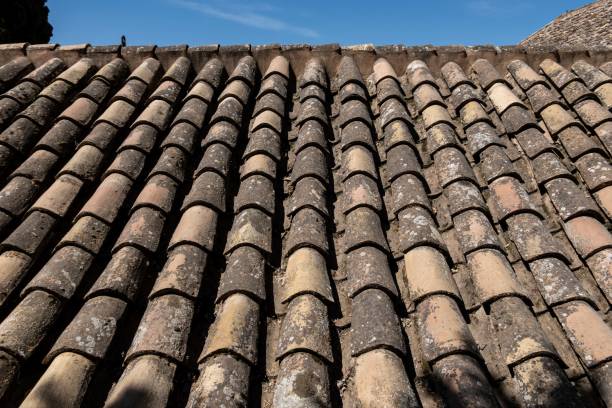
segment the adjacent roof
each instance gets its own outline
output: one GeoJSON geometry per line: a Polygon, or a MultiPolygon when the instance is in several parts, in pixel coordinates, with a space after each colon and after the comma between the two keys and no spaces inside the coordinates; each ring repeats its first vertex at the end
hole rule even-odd
{"type": "Polygon", "coordinates": [[[103,47],[18,44],[0,47],[0,325],[0,391],[2,406],[267,406],[428,406],[612,406],[612,236],[609,231],[612,208],[612,58],[610,50],[373,46],[103,47]]]}
{"type": "Polygon", "coordinates": [[[561,15],[545,26],[522,41],[520,45],[529,46],[595,47],[612,47],[612,0],[599,0],[576,9],[567,12],[561,15]]]}

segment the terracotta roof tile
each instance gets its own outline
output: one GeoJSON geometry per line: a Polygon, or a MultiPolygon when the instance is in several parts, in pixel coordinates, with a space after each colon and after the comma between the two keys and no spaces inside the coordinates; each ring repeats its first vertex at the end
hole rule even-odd
{"type": "Polygon", "coordinates": [[[476,183],[475,176],[471,167],[462,152],[455,148],[446,148],[434,154],[434,162],[440,183],[441,187],[445,187],[452,183],[461,180],[470,181],[476,183]]]}
{"type": "Polygon", "coordinates": [[[244,81],[253,88],[255,84],[255,77],[258,75],[256,61],[250,56],[245,56],[239,60],[234,69],[230,75],[228,81],[226,85],[235,80],[242,80],[244,81]]]}
{"type": "Polygon", "coordinates": [[[591,89],[595,89],[611,81],[610,77],[602,71],[598,69],[594,66],[583,60],[577,60],[571,67],[572,71],[581,77],[585,82],[591,89]]]}
{"type": "Polygon", "coordinates": [[[256,327],[258,320],[259,308],[258,304],[247,296],[240,294],[234,294],[225,300],[209,336],[200,358],[202,360],[214,354],[225,352],[231,352],[243,358],[252,364],[256,361],[257,349],[256,343],[257,339],[257,332],[256,327]]]}
{"type": "Polygon", "coordinates": [[[508,70],[509,72],[517,82],[523,90],[528,90],[534,86],[540,84],[547,87],[547,84],[544,77],[536,72],[527,64],[523,61],[519,60],[515,60],[508,64],[508,70]]]}
{"type": "Polygon", "coordinates": [[[91,99],[94,102],[101,104],[104,100],[111,86],[108,82],[98,78],[91,81],[78,95],[79,97],[83,97],[91,99]]]}
{"type": "Polygon", "coordinates": [[[196,297],[202,276],[202,272],[206,261],[207,255],[205,251],[197,247],[189,245],[181,245],[171,252],[165,265],[156,281],[151,293],[150,297],[161,296],[167,293],[176,293],[191,299],[196,297]]]}
{"type": "Polygon", "coordinates": [[[310,98],[315,98],[319,100],[324,103],[326,99],[326,93],[324,89],[318,84],[311,84],[305,86],[300,92],[300,102],[303,103],[310,98]]]}
{"type": "Polygon", "coordinates": [[[467,256],[467,263],[470,270],[470,274],[475,290],[475,294],[481,303],[486,304],[490,302],[494,302],[498,299],[504,297],[521,297],[528,299],[527,295],[518,281],[515,277],[512,268],[502,253],[493,249],[483,249],[472,253],[467,256]]]}
{"type": "Polygon", "coordinates": [[[52,215],[38,211],[36,211],[27,215],[21,224],[2,242],[1,247],[5,249],[13,248],[32,256],[40,253],[52,235],[57,220],[52,215]]]}
{"type": "Polygon", "coordinates": [[[445,64],[441,69],[441,73],[444,77],[448,87],[452,91],[458,86],[462,84],[467,84],[475,88],[471,82],[466,74],[457,63],[451,61],[445,64]]]}
{"type": "Polygon", "coordinates": [[[357,356],[371,350],[383,348],[395,351],[401,354],[405,353],[405,345],[401,334],[399,322],[391,300],[385,293],[377,289],[366,289],[355,296],[352,301],[352,312],[354,316],[351,325],[351,335],[352,355],[357,356]],[[372,315],[370,311],[376,311],[372,315]]]}
{"type": "Polygon", "coordinates": [[[149,180],[136,199],[131,210],[134,210],[140,207],[150,207],[158,210],[165,214],[170,213],[176,193],[176,191],[180,183],[164,174],[155,174],[149,176],[149,180]]]}
{"type": "MultiPolygon", "coordinates": [[[[482,152],[480,156],[480,162],[477,169],[481,171],[476,173],[482,177],[486,182],[490,184],[502,178],[504,179],[513,178],[523,182],[523,176],[520,172],[521,168],[517,168],[521,162],[517,162],[516,166],[511,161],[506,149],[497,145],[490,145],[487,149],[482,152]]],[[[527,182],[530,179],[524,178],[527,182]]]]}
{"type": "MultiPolygon", "coordinates": [[[[258,301],[263,301],[266,297],[265,283],[262,279],[264,275],[266,266],[265,264],[266,260],[260,251],[254,247],[244,246],[238,248],[232,252],[228,258],[227,267],[217,293],[216,301],[221,302],[228,297],[237,293],[241,293],[249,296],[258,301]]],[[[269,357],[275,358],[275,354],[269,357]]]]}
{"type": "Polygon", "coordinates": [[[300,248],[309,247],[316,249],[326,256],[329,255],[329,251],[326,233],[326,229],[325,225],[326,219],[322,216],[320,211],[316,211],[310,208],[303,208],[294,215],[292,219],[292,227],[289,232],[286,239],[286,254],[288,255],[300,248]]]}
{"type": "Polygon", "coordinates": [[[547,357],[535,357],[523,363],[518,365],[515,369],[517,377],[518,399],[526,403],[546,404],[553,403],[561,397],[565,404],[571,407],[575,407],[580,406],[581,402],[576,394],[575,390],[564,376],[560,367],[551,359],[547,357]],[[555,394],[548,392],[542,392],[542,388],[549,390],[553,389],[557,390],[555,394]],[[538,379],[536,387],[534,379],[538,379]]]}
{"type": "Polygon", "coordinates": [[[205,383],[196,383],[194,389],[190,395],[189,404],[208,404],[215,405],[222,404],[227,398],[226,393],[229,391],[239,403],[247,404],[247,396],[241,391],[248,388],[248,379],[250,367],[247,362],[229,354],[220,354],[211,357],[203,366],[203,371],[210,375],[220,375],[224,376],[229,375],[233,380],[229,388],[213,381],[211,384],[205,383]]]}
{"type": "MultiPolygon", "coordinates": [[[[453,90],[450,98],[455,112],[459,112],[463,106],[474,102],[482,106],[479,93],[473,86],[471,83],[463,83],[456,86],[453,90]]],[[[472,110],[476,110],[476,106],[472,106],[472,110]]]]}
{"type": "Polygon", "coordinates": [[[545,336],[540,327],[537,321],[523,301],[509,296],[491,304],[491,313],[500,344],[502,354],[507,364],[511,367],[524,361],[535,355],[541,356],[546,355],[555,359],[559,358],[556,351],[545,336]]]}
{"type": "Polygon", "coordinates": [[[164,215],[155,209],[146,207],[142,207],[135,210],[131,215],[122,232],[118,238],[113,248],[113,252],[124,246],[132,246],[154,254],[158,247],[162,232],[165,220],[164,215]]]}
{"type": "Polygon", "coordinates": [[[181,85],[174,81],[170,80],[166,80],[160,84],[157,88],[149,97],[151,100],[157,99],[162,100],[171,104],[175,103],[177,101],[179,94],[181,90],[181,85]]]}
{"type": "Polygon", "coordinates": [[[597,102],[592,100],[586,100],[576,103],[574,107],[579,116],[584,120],[587,125],[592,128],[596,128],[605,122],[612,121],[612,114],[603,107],[597,102]]]}
{"type": "Polygon", "coordinates": [[[23,57],[18,57],[1,66],[0,69],[0,91],[2,92],[12,85],[15,81],[19,79],[22,75],[29,73],[33,68],[32,62],[26,57],[22,56],[23,57]]]}
{"type": "Polygon", "coordinates": [[[446,247],[438,230],[435,222],[431,215],[431,212],[424,208],[415,206],[406,208],[397,214],[399,223],[398,230],[400,250],[404,253],[412,248],[423,245],[433,246],[443,251],[447,251],[446,247]]]}
{"type": "Polygon", "coordinates": [[[111,101],[116,101],[120,100],[134,105],[138,103],[146,92],[148,84],[136,79],[132,78],[127,81],[112,98],[111,101]]]}
{"type": "Polygon", "coordinates": [[[270,128],[274,130],[278,133],[281,133],[282,129],[282,116],[278,112],[271,110],[267,109],[262,111],[257,112],[253,120],[252,124],[251,131],[255,131],[262,128],[270,128]]]}
{"type": "Polygon", "coordinates": [[[84,181],[92,181],[100,168],[104,153],[99,149],[91,145],[82,145],[75,153],[65,166],[60,170],[59,174],[70,174],[84,181]]]}
{"type": "Polygon", "coordinates": [[[133,302],[137,294],[144,276],[144,272],[148,266],[149,262],[145,253],[139,249],[129,246],[125,246],[114,253],[112,258],[89,291],[87,297],[92,299],[101,295],[107,295],[128,301],[133,302]]]}
{"type": "Polygon", "coordinates": [[[104,174],[105,177],[115,173],[124,175],[131,180],[134,181],[139,177],[145,165],[146,155],[141,151],[133,149],[126,149],[119,152],[104,174]]]}
{"type": "Polygon", "coordinates": [[[167,70],[161,79],[162,83],[167,80],[171,80],[182,86],[186,85],[187,78],[191,71],[191,61],[186,56],[182,56],[177,58],[167,70]]]}
{"type": "Polygon", "coordinates": [[[155,145],[157,137],[157,130],[153,126],[142,124],[129,133],[127,137],[123,141],[117,150],[120,151],[130,149],[138,150],[145,154],[149,154],[155,145]]]}
{"type": "Polygon", "coordinates": [[[77,85],[85,77],[89,75],[87,74],[92,74],[95,67],[94,61],[88,58],[82,58],[74,64],[57,76],[57,79],[60,79],[73,85],[77,85]]]}
{"type": "Polygon", "coordinates": [[[580,187],[571,180],[566,178],[561,178],[550,181],[546,184],[546,188],[551,199],[563,221],[582,215],[590,215],[596,218],[602,219],[595,203],[592,198],[587,195],[580,187]]]}
{"type": "Polygon", "coordinates": [[[584,303],[579,301],[575,301],[555,308],[561,323],[567,331],[571,342],[577,348],[579,353],[588,367],[592,367],[610,359],[612,355],[609,340],[612,336],[612,332],[608,326],[602,321],[594,310],[584,303]],[[588,325],[592,327],[588,332],[582,325],[588,325]],[[584,335],[589,332],[588,338],[584,335]]]}
{"type": "Polygon", "coordinates": [[[489,61],[485,59],[480,59],[475,61],[471,68],[478,77],[480,84],[485,91],[489,92],[491,86],[497,83],[508,85],[506,81],[499,73],[489,61]]]}
{"type": "Polygon", "coordinates": [[[10,317],[4,320],[0,326],[0,348],[21,360],[28,358],[45,336],[46,332],[55,320],[56,314],[61,309],[61,303],[55,296],[43,291],[38,290],[32,292],[21,301],[12,312],[10,317]]]}
{"type": "Polygon", "coordinates": [[[287,356],[301,350],[306,350],[330,362],[334,360],[331,354],[331,345],[329,334],[327,311],[325,304],[321,302],[316,298],[310,295],[301,295],[290,302],[285,319],[284,317],[278,344],[277,359],[283,359],[287,356]]]}
{"type": "MultiPolygon", "coordinates": [[[[388,163],[386,169],[386,175],[389,182],[392,182],[398,178],[405,175],[413,175],[422,179],[422,173],[421,168],[413,147],[407,144],[401,144],[390,149],[387,153],[387,159],[388,163]]],[[[374,175],[375,171],[369,169],[365,174],[374,175]]],[[[374,166],[374,163],[368,163],[370,167],[374,166]]]]}
{"type": "Polygon", "coordinates": [[[72,227],[62,239],[58,245],[59,247],[69,245],[73,245],[79,247],[96,255],[98,254],[110,230],[110,226],[102,221],[94,217],[85,215],[78,219],[72,227]]]}
{"type": "Polygon", "coordinates": [[[564,69],[561,65],[554,61],[550,59],[545,59],[540,65],[540,67],[544,73],[554,84],[558,88],[562,88],[572,81],[574,81],[578,79],[576,75],[569,71],[564,69]]]}
{"type": "MultiPolygon", "coordinates": [[[[276,72],[270,71],[264,78],[261,83],[259,91],[256,98],[258,101],[265,97],[269,98],[272,97],[272,98],[277,97],[284,100],[286,98],[288,90],[287,91],[288,83],[288,77],[283,74],[276,72]]],[[[315,86],[315,89],[321,90],[315,86]]],[[[258,114],[254,111],[254,115],[258,114]]],[[[281,60],[285,58],[280,57],[281,60]]]]}
{"type": "MultiPolygon", "coordinates": [[[[395,98],[387,100],[381,104],[381,122],[380,126],[384,129],[390,124],[399,120],[406,122],[408,125],[412,125],[412,121],[402,102],[395,98]]],[[[444,112],[439,113],[440,105],[433,105],[426,109],[429,113],[430,122],[429,125],[431,126],[445,119],[444,112]]]]}
{"type": "Polygon", "coordinates": [[[298,80],[300,89],[308,85],[315,84],[320,87],[325,88],[328,86],[327,75],[325,68],[320,59],[316,58],[310,58],[304,65],[303,75],[298,80]]]}
{"type": "Polygon", "coordinates": [[[27,208],[27,204],[36,195],[36,183],[29,178],[17,176],[11,179],[5,186],[0,193],[0,208],[4,211],[14,216],[22,214],[27,208]]]}
{"type": "Polygon", "coordinates": [[[404,260],[404,271],[408,285],[411,301],[417,303],[426,297],[438,294],[444,294],[450,296],[455,297],[458,302],[463,302],[455,281],[451,276],[451,272],[445,258],[439,251],[434,248],[426,246],[422,246],[412,249],[405,253],[404,260]]]}
{"type": "Polygon", "coordinates": [[[609,185],[611,183],[612,175],[611,171],[612,169],[608,161],[600,154],[595,152],[593,153],[586,154],[578,159],[575,164],[581,175],[587,187],[591,190],[597,190],[609,185]]]}
{"type": "Polygon", "coordinates": [[[580,255],[587,258],[597,252],[612,245],[612,236],[601,222],[597,221],[596,219],[588,216],[581,216],[567,221],[565,224],[566,231],[571,241],[580,255]]]}
{"type": "MultiPolygon", "coordinates": [[[[353,58],[346,56],[340,60],[337,68],[336,77],[336,85],[338,89],[343,88],[346,84],[352,83],[363,86],[363,79],[360,71],[358,67],[353,58]]],[[[323,81],[319,83],[324,84],[323,81]]]]}
{"type": "Polygon", "coordinates": [[[93,75],[92,80],[99,79],[112,85],[113,84],[124,79],[129,73],[129,66],[126,61],[120,58],[114,58],[113,60],[103,66],[93,75]]]}
{"type": "Polygon", "coordinates": [[[218,122],[211,126],[208,133],[202,142],[202,147],[211,147],[218,143],[222,144],[229,149],[232,149],[236,146],[239,135],[239,127],[233,124],[226,118],[226,120],[218,122]]]}
{"type": "Polygon", "coordinates": [[[73,246],[64,246],[54,253],[50,259],[45,265],[27,285],[22,292],[22,296],[36,290],[43,290],[53,294],[59,298],[68,299],[72,297],[74,293],[94,259],[93,255],[84,249],[73,246]]]}
{"type": "Polygon", "coordinates": [[[557,244],[552,239],[550,233],[538,217],[532,214],[524,213],[526,214],[518,214],[508,219],[508,231],[518,250],[524,260],[529,261],[548,256],[558,256],[565,260],[565,257],[557,244]]]}
{"type": "Polygon", "coordinates": [[[527,90],[527,95],[535,113],[541,114],[543,110],[554,104],[560,102],[556,96],[546,85],[539,83],[527,90]]]}
{"type": "Polygon", "coordinates": [[[2,276],[2,292],[0,292],[0,302],[4,304],[7,297],[25,275],[28,267],[32,260],[30,256],[21,252],[13,250],[8,250],[0,254],[0,265],[2,265],[4,272],[2,276]]]}
{"type": "MultiPolygon", "coordinates": [[[[384,79],[377,84],[377,100],[379,100],[381,105],[388,100],[394,98],[402,101],[405,96],[403,91],[395,78],[388,77],[384,79]]],[[[354,97],[356,91],[360,98],[365,98],[365,91],[360,87],[355,87],[355,91],[351,93],[347,93],[345,99],[349,97],[354,97]]],[[[349,87],[344,87],[343,90],[345,90],[349,87]]]]}
{"type": "Polygon", "coordinates": [[[498,114],[501,115],[511,106],[515,106],[526,107],[515,94],[511,91],[509,87],[504,84],[500,83],[496,83],[491,86],[488,90],[488,94],[498,114]]]}
{"type": "Polygon", "coordinates": [[[286,284],[283,290],[282,302],[286,303],[290,301],[295,297],[307,294],[311,294],[317,296],[326,301],[333,302],[330,283],[327,274],[327,270],[325,257],[315,249],[305,247],[297,250],[288,257],[286,274],[287,272],[286,284]]]}
{"type": "Polygon", "coordinates": [[[454,217],[453,219],[457,236],[463,253],[467,254],[479,249],[488,248],[502,249],[492,225],[490,223],[485,214],[480,211],[474,210],[468,210],[454,217]]]}
{"type": "Polygon", "coordinates": [[[187,329],[194,313],[192,302],[181,296],[168,294],[151,299],[134,338],[131,346],[126,355],[126,361],[129,362],[139,355],[151,354],[164,356],[172,361],[181,362],[186,352],[187,343],[186,338],[189,334],[187,329]]]}
{"type": "Polygon", "coordinates": [[[608,218],[612,217],[612,197],[611,195],[612,191],[612,187],[606,187],[593,194],[596,200],[599,205],[604,211],[604,212],[608,218]]]}
{"type": "Polygon", "coordinates": [[[244,106],[248,102],[250,94],[250,89],[249,85],[245,82],[241,81],[232,81],[226,86],[222,92],[219,97],[219,101],[221,101],[227,97],[232,97],[240,101],[244,106]]]}
{"type": "Polygon", "coordinates": [[[138,387],[150,405],[166,406],[175,397],[188,404],[290,405],[311,404],[496,406],[503,403],[581,406],[598,399],[610,401],[609,386],[612,336],[606,322],[612,291],[610,279],[610,151],[612,130],[607,101],[610,79],[600,54],[508,53],[507,49],[435,50],[435,64],[429,49],[377,48],[377,56],[332,45],[323,47],[245,48],[130,48],[100,64],[95,52],[62,60],[17,56],[1,67],[0,170],[6,177],[0,188],[0,303],[4,311],[0,327],[0,395],[16,403],[39,404],[51,393],[63,404],[132,404],[131,387],[138,387]],[[104,367],[116,385],[92,394],[90,381],[104,367]],[[33,385],[26,397],[20,377],[33,385]]]}
{"type": "MultiPolygon", "coordinates": [[[[609,153],[612,142],[612,122],[606,120],[606,121],[597,126],[594,130],[594,133],[604,146],[609,153]]],[[[605,116],[607,117],[607,113],[605,116]]]]}
{"type": "Polygon", "coordinates": [[[33,82],[43,87],[50,83],[56,76],[66,69],[65,63],[58,57],[54,57],[46,61],[34,70],[23,77],[24,80],[33,82]]]}
{"type": "Polygon", "coordinates": [[[83,182],[77,178],[67,174],[58,178],[38,199],[32,206],[30,211],[43,211],[48,212],[60,218],[65,217],[80,192],[83,182]]]}
{"type": "Polygon", "coordinates": [[[44,88],[37,96],[43,96],[54,102],[60,104],[69,97],[74,90],[73,85],[69,83],[64,81],[56,80],[44,88]]]}
{"type": "Polygon", "coordinates": [[[156,76],[160,75],[160,70],[161,66],[160,62],[152,58],[147,58],[131,73],[128,79],[135,78],[141,81],[146,84],[150,83],[154,80],[156,76]]]}
{"type": "Polygon", "coordinates": [[[594,90],[604,106],[608,108],[608,110],[612,109],[612,83],[607,82],[598,87],[594,90]]]}
{"type": "Polygon", "coordinates": [[[475,342],[467,327],[455,302],[446,296],[440,295],[436,295],[425,298],[421,303],[421,307],[417,310],[418,328],[423,340],[422,346],[425,359],[430,362],[434,362],[440,359],[446,355],[457,354],[471,354],[479,358],[480,356],[475,342]]]}
{"type": "Polygon", "coordinates": [[[103,359],[106,355],[106,351],[111,340],[117,329],[117,325],[123,316],[126,306],[124,301],[111,297],[105,296],[101,296],[92,299],[85,303],[83,307],[75,318],[58,339],[49,353],[46,357],[49,361],[65,352],[78,351],[78,353],[97,360],[103,359]],[[91,341],[86,343],[78,340],[83,332],[92,334],[91,341]],[[99,324],[104,325],[105,331],[98,331],[96,326],[99,324]]]}
{"type": "Polygon", "coordinates": [[[224,178],[226,178],[231,162],[231,156],[232,152],[231,149],[224,144],[218,143],[213,143],[208,146],[198,167],[194,175],[198,176],[205,171],[214,171],[224,178]]]}
{"type": "Polygon", "coordinates": [[[197,82],[189,91],[186,96],[184,100],[186,101],[192,98],[196,98],[208,103],[212,101],[215,92],[215,88],[206,82],[197,82]]]}
{"type": "MultiPolygon", "coordinates": [[[[88,246],[88,240],[84,237],[78,238],[79,234],[73,234],[75,239],[74,238],[74,243],[83,246],[83,245],[88,246]]],[[[141,271],[143,270],[138,266],[143,264],[140,260],[139,262],[138,260],[139,264],[132,263],[132,267],[128,269],[132,271],[132,273],[138,273],[139,269],[141,271]]],[[[70,232],[64,240],[63,240],[61,245],[65,245],[69,242],[73,240],[70,239],[70,232]]],[[[117,253],[117,254],[121,254],[129,250],[129,247],[123,247],[126,249],[120,249],[117,253]]],[[[106,284],[102,283],[102,286],[97,289],[102,291],[109,290],[115,290],[110,288],[104,290],[104,286],[108,284],[106,284]]],[[[128,296],[132,296],[134,295],[129,293],[134,293],[133,289],[128,289],[128,292],[124,295],[128,296]]],[[[149,224],[145,226],[151,227],[154,224],[145,220],[145,224],[149,224]]],[[[140,280],[136,278],[136,282],[131,283],[131,287],[134,288],[134,284],[136,284],[140,280]]],[[[83,220],[88,218],[86,217],[81,217],[77,223],[77,224],[83,220]]],[[[118,269],[110,267],[112,268],[106,270],[114,271],[118,271],[116,270],[118,269]]],[[[143,206],[142,210],[149,210],[148,208],[144,207],[143,206]]],[[[70,248],[70,246],[63,246],[62,249],[65,248],[70,248]]],[[[115,278],[120,277],[121,275],[120,273],[117,277],[115,273],[115,278]]],[[[121,259],[126,259],[124,256],[123,258],[117,258],[119,259],[121,263],[121,259]]],[[[125,290],[123,290],[119,289],[120,292],[125,292],[125,290]]],[[[90,250],[94,249],[94,247],[91,247],[90,250]]],[[[137,215],[138,211],[138,209],[135,214],[137,215]]],[[[129,228],[127,231],[131,231],[129,228]]],[[[136,229],[139,231],[142,229],[136,229]]],[[[127,264],[126,266],[130,265],[131,264],[127,264]]]]}
{"type": "MultiPolygon", "coordinates": [[[[186,152],[190,153],[194,150],[196,134],[199,129],[193,124],[185,122],[174,122],[171,126],[169,133],[163,141],[160,147],[173,146],[182,149],[186,152]]],[[[181,110],[177,116],[181,114],[181,110]]]]}
{"type": "Polygon", "coordinates": [[[80,400],[84,397],[82,387],[86,381],[88,375],[94,371],[95,365],[91,360],[84,356],[71,352],[66,352],[51,364],[50,368],[41,379],[37,386],[29,393],[24,401],[24,405],[31,404],[40,404],[47,400],[49,394],[44,390],[51,384],[61,384],[65,392],[54,394],[55,400],[63,404],[69,404],[76,400],[80,400]],[[74,382],[74,378],[79,379],[74,382]]]}
{"type": "Polygon", "coordinates": [[[259,97],[256,103],[256,106],[254,114],[257,115],[262,112],[266,110],[270,110],[283,117],[284,111],[284,101],[283,99],[286,95],[286,90],[278,93],[267,93],[259,97]]]}
{"type": "Polygon", "coordinates": [[[589,90],[582,81],[573,81],[560,91],[565,99],[570,105],[574,105],[580,102],[588,100],[592,100],[598,102],[597,98],[594,93],[589,90]]]}
{"type": "MultiPolygon", "coordinates": [[[[328,121],[325,108],[321,100],[314,98],[310,98],[301,104],[297,120],[297,124],[300,125],[309,120],[318,120],[322,125],[326,126],[328,121]]],[[[358,120],[361,118],[357,116],[353,120],[358,120]]],[[[357,112],[358,115],[361,112],[357,112]]]]}
{"type": "Polygon", "coordinates": [[[216,228],[217,216],[216,212],[208,208],[201,206],[193,206],[185,211],[174,233],[170,242],[170,246],[176,246],[183,243],[188,243],[199,246],[210,251],[213,244],[210,232],[216,228]],[[195,226],[201,228],[192,228],[195,226]]]}
{"type": "Polygon", "coordinates": [[[153,355],[146,355],[136,358],[129,363],[115,387],[110,391],[107,401],[110,405],[125,402],[129,404],[138,402],[131,396],[130,390],[134,387],[146,389],[146,398],[149,403],[153,405],[163,406],[167,404],[168,400],[167,396],[172,388],[172,383],[170,379],[174,376],[177,368],[175,364],[162,357],[153,355]],[[155,378],[154,383],[151,378],[155,378]]]}
{"type": "Polygon", "coordinates": [[[512,135],[530,128],[540,128],[535,122],[535,114],[531,111],[515,105],[508,108],[504,113],[501,118],[506,131],[512,135]]]}
{"type": "Polygon", "coordinates": [[[611,269],[610,256],[612,251],[608,248],[606,248],[591,256],[587,260],[588,266],[594,277],[597,284],[608,300],[612,298],[612,282],[610,278],[610,267],[611,269]]]}
{"type": "Polygon", "coordinates": [[[32,82],[26,82],[24,81],[8,91],[4,94],[2,100],[3,110],[2,117],[4,124],[8,124],[6,122],[14,117],[24,106],[33,101],[37,94],[41,90],[39,86],[32,82]]]}
{"type": "MultiPolygon", "coordinates": [[[[516,135],[516,139],[521,148],[525,153],[528,158],[532,160],[540,154],[546,151],[554,151],[555,147],[546,137],[544,137],[540,129],[530,128],[522,131],[516,135]]],[[[571,127],[562,131],[558,135],[559,139],[571,156],[571,153],[577,154],[573,150],[570,154],[570,150],[563,141],[566,140],[573,145],[579,138],[578,136],[574,137],[574,132],[582,134],[579,128],[575,127],[571,127]]]]}
{"type": "Polygon", "coordinates": [[[547,304],[551,306],[564,303],[573,300],[583,300],[591,302],[588,294],[581,284],[564,262],[555,258],[545,258],[533,261],[529,265],[534,277],[547,304]]]}
{"type": "Polygon", "coordinates": [[[541,215],[532,203],[526,191],[519,181],[513,177],[501,177],[490,183],[491,192],[493,199],[497,206],[497,210],[501,221],[514,214],[529,212],[533,213],[541,217],[541,215]]]}

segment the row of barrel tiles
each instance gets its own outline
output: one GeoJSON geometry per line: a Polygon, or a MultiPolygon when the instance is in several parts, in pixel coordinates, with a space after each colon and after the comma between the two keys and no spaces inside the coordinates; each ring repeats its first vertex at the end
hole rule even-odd
{"type": "MultiPolygon", "coordinates": [[[[344,101],[346,102],[350,102],[351,98],[356,98],[360,96],[360,92],[365,94],[365,92],[355,91],[355,95],[358,95],[356,96],[350,96],[344,101]]],[[[348,120],[344,120],[346,121],[339,126],[343,127],[354,120],[355,122],[355,118],[349,118],[348,120]]],[[[369,114],[367,114],[368,118],[361,117],[361,119],[357,118],[356,122],[357,121],[362,121],[367,122],[371,119],[369,119],[369,114]]],[[[337,216],[336,218],[335,216],[336,221],[341,220],[341,216],[337,216]]],[[[421,158],[422,161],[426,163],[428,159],[421,158]]],[[[304,121],[302,117],[302,120],[298,120],[298,123],[303,123],[304,121]]],[[[335,186],[343,184],[340,182],[338,183],[334,183],[335,186]]],[[[439,225],[444,225],[444,223],[440,222],[439,221],[439,225]]],[[[525,177],[526,181],[529,178],[525,177]]],[[[375,105],[374,110],[376,110],[376,106],[375,105]]],[[[341,225],[339,229],[342,229],[341,225]]],[[[342,365],[346,367],[348,365],[342,365]]],[[[339,88],[342,90],[342,87],[339,88]]],[[[375,94],[374,92],[371,94],[375,94]]],[[[359,81],[354,81],[357,82],[359,81]]],[[[440,82],[435,82],[438,83],[440,82]]],[[[367,113],[367,108],[366,111],[367,113]]],[[[437,212],[440,213],[442,212],[437,212]]]]}

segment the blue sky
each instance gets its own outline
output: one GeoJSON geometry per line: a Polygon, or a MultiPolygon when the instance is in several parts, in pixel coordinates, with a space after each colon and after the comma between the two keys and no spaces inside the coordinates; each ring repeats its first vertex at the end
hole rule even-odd
{"type": "Polygon", "coordinates": [[[215,43],[226,44],[265,44],[272,43],[293,44],[302,43],[319,44],[335,42],[345,45],[366,43],[381,44],[433,45],[515,44],[562,13],[590,2],[583,0],[556,1],[552,0],[406,0],[402,1],[380,0],[357,1],[311,0],[292,1],[268,0],[258,1],[234,0],[48,0],[51,23],[54,27],[53,42],[68,44],[88,42],[95,45],[118,44],[122,34],[126,36],[128,45],[156,44],[160,45],[181,44],[198,45],[215,43]]]}

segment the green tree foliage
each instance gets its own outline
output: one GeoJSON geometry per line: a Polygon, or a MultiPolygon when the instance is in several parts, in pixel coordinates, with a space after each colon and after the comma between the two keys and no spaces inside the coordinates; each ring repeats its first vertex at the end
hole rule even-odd
{"type": "Polygon", "coordinates": [[[46,4],[46,0],[0,0],[0,43],[10,43],[27,42],[35,44],[38,43],[46,43],[50,40],[52,33],[52,27],[48,21],[48,16],[49,10],[46,4]]]}

